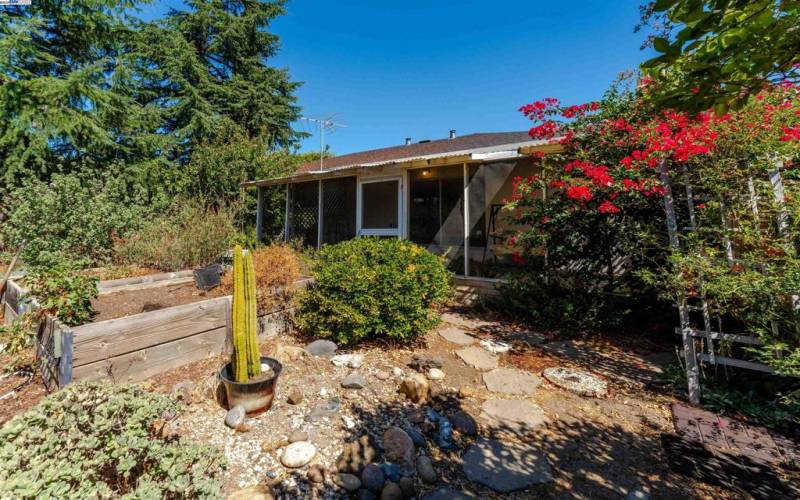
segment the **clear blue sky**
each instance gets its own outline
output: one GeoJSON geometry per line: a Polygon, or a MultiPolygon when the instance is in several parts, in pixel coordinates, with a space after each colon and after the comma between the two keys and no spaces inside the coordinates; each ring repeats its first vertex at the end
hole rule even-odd
{"type": "MultiPolygon", "coordinates": [[[[294,80],[305,82],[297,94],[305,116],[332,117],[348,126],[325,138],[335,154],[400,144],[409,135],[414,140],[444,138],[452,128],[460,135],[476,132],[526,130],[529,124],[517,111],[520,105],[550,95],[570,104],[598,99],[620,71],[634,69],[651,54],[639,49],[645,35],[633,33],[642,0],[564,0],[546,1],[502,0],[490,1],[464,0],[313,0],[290,0],[287,15],[277,19],[271,30],[282,38],[282,51],[272,64],[288,68],[294,80]]],[[[145,18],[160,15],[170,6],[181,6],[181,0],[163,0],[145,8],[145,18]]],[[[297,127],[315,134],[301,145],[303,151],[318,149],[316,129],[302,122],[297,127]]]]}

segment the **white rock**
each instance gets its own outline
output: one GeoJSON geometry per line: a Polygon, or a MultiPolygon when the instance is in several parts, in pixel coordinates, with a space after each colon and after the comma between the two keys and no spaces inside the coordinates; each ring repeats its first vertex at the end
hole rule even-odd
{"type": "Polygon", "coordinates": [[[430,370],[429,368],[427,375],[430,380],[442,380],[445,378],[445,374],[441,369],[435,368],[431,368],[430,370]]]}
{"type": "Polygon", "coordinates": [[[486,339],[481,341],[480,344],[483,348],[495,354],[500,354],[505,353],[510,351],[511,347],[509,344],[486,339]]]}
{"type": "Polygon", "coordinates": [[[355,428],[356,425],[354,420],[348,416],[344,415],[343,414],[342,419],[347,429],[351,429],[355,428]]]}
{"type": "Polygon", "coordinates": [[[324,397],[327,396],[328,392],[327,392],[326,388],[322,387],[320,390],[319,394],[324,397]]]}
{"type": "Polygon", "coordinates": [[[336,366],[345,366],[353,368],[358,368],[362,366],[364,361],[363,355],[355,354],[340,354],[332,357],[331,362],[336,366]]]}
{"type": "Polygon", "coordinates": [[[397,377],[402,377],[404,374],[403,370],[397,367],[394,367],[392,371],[394,376],[397,377]]]}
{"type": "Polygon", "coordinates": [[[314,445],[306,441],[299,441],[290,444],[286,447],[280,458],[281,462],[285,467],[292,468],[296,468],[301,467],[309,463],[314,457],[317,451],[314,445]]]}

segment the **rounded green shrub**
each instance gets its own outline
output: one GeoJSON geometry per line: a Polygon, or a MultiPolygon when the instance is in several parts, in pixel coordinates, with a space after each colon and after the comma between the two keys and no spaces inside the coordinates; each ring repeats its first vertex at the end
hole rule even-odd
{"type": "Polygon", "coordinates": [[[433,307],[446,300],[450,293],[451,274],[446,270],[443,259],[410,242],[396,239],[358,238],[320,249],[312,268],[313,285],[301,295],[296,322],[301,331],[316,337],[331,338],[342,344],[350,344],[368,338],[386,337],[406,342],[434,326],[440,320],[433,307]]]}
{"type": "Polygon", "coordinates": [[[137,385],[120,385],[92,381],[73,384],[43,400],[37,406],[8,422],[0,431],[0,498],[204,498],[221,498],[221,483],[217,477],[222,465],[223,458],[218,450],[172,437],[165,437],[162,431],[167,414],[175,414],[175,404],[168,396],[146,391],[137,385]]]}

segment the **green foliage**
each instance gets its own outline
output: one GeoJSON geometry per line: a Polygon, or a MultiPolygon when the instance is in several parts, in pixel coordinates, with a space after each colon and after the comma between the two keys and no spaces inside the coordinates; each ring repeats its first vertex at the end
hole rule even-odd
{"type": "Polygon", "coordinates": [[[24,283],[30,295],[36,299],[43,311],[56,317],[67,326],[76,326],[89,322],[94,311],[91,302],[98,294],[96,277],[84,275],[75,269],[62,265],[46,268],[37,268],[27,275],[24,283]]]}
{"type": "Polygon", "coordinates": [[[312,271],[314,285],[302,294],[296,321],[301,330],[312,336],[332,338],[341,344],[351,344],[367,338],[389,338],[405,342],[425,332],[439,321],[433,308],[448,298],[450,291],[450,276],[441,258],[410,242],[391,238],[358,238],[322,248],[319,252],[312,271]]]}
{"type": "Polygon", "coordinates": [[[643,10],[645,24],[657,26],[659,32],[652,40],[653,46],[660,55],[643,63],[642,68],[659,83],[654,90],[654,97],[662,107],[678,108],[694,112],[712,108],[722,115],[728,108],[739,109],[753,96],[770,84],[783,80],[798,81],[800,74],[797,65],[800,61],[800,32],[796,29],[800,21],[800,3],[793,1],[755,0],[659,0],[648,4],[643,10]]]}
{"type": "Polygon", "coordinates": [[[209,207],[203,200],[197,199],[177,201],[168,213],[155,218],[140,229],[130,232],[124,237],[116,241],[114,248],[118,260],[125,264],[134,264],[169,271],[173,271],[206,265],[214,261],[229,248],[231,241],[238,236],[235,226],[235,207],[228,206],[209,207]]]}
{"type": "Polygon", "coordinates": [[[35,316],[31,314],[25,314],[13,320],[10,325],[0,324],[0,345],[3,345],[0,353],[9,357],[4,369],[8,372],[20,370],[32,370],[34,363],[33,349],[36,332],[34,328],[35,316]]]}
{"type": "Polygon", "coordinates": [[[260,354],[257,336],[257,307],[256,284],[252,253],[250,252],[243,256],[242,248],[236,245],[233,255],[233,282],[232,321],[233,350],[232,363],[236,382],[245,383],[252,377],[256,377],[261,374],[260,354]]]}
{"type": "Polygon", "coordinates": [[[49,396],[32,409],[8,422],[0,431],[0,497],[28,499],[41,498],[220,498],[222,487],[218,478],[223,459],[217,450],[180,439],[162,437],[163,415],[177,411],[174,404],[167,396],[148,392],[136,385],[114,385],[102,382],[84,381],[70,386],[49,396]]]}
{"type": "Polygon", "coordinates": [[[40,267],[53,265],[66,260],[85,266],[106,263],[112,257],[113,237],[141,224],[149,211],[138,204],[143,200],[134,194],[129,193],[124,183],[110,175],[103,179],[93,179],[74,174],[70,175],[54,175],[50,184],[34,180],[11,192],[7,199],[8,220],[3,223],[0,230],[7,245],[13,248],[25,244],[22,259],[29,266],[40,267]]]}

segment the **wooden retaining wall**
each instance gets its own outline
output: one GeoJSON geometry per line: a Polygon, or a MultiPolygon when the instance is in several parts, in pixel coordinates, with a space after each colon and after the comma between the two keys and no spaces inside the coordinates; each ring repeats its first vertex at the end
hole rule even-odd
{"type": "MultiPolygon", "coordinates": [[[[138,381],[192,362],[230,351],[228,330],[230,324],[231,296],[226,296],[69,328],[48,317],[45,322],[44,335],[51,339],[60,369],[57,384],[63,386],[73,380],[108,377],[119,382],[138,381]]],[[[273,312],[259,317],[259,336],[261,340],[287,332],[291,326],[292,309],[273,312]]],[[[6,320],[7,324],[26,310],[27,301],[20,300],[25,292],[17,283],[10,281],[6,297],[6,320]]],[[[185,275],[172,278],[140,281],[136,283],[122,282],[116,287],[104,287],[102,293],[131,290],[133,286],[147,288],[186,279],[185,275]]],[[[295,284],[295,288],[305,286],[308,282],[302,281],[295,284]]]]}

